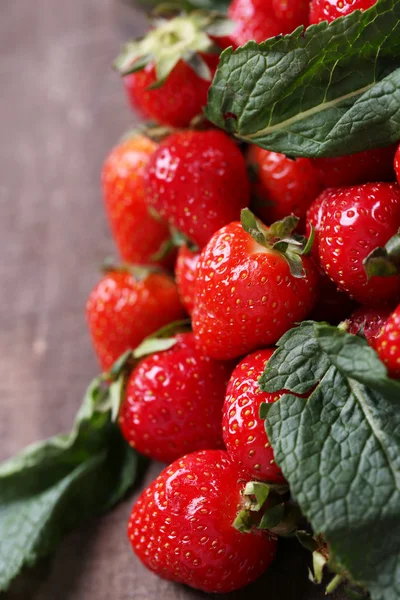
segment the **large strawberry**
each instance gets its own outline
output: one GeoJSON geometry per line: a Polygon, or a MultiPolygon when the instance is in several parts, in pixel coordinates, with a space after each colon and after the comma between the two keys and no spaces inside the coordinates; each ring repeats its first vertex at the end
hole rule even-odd
{"type": "Polygon", "coordinates": [[[123,434],[127,441],[141,453],[160,461],[169,463],[189,452],[204,449],[223,448],[221,424],[222,409],[226,387],[234,365],[228,362],[216,361],[206,357],[198,345],[192,333],[183,333],[175,335],[175,344],[170,348],[162,352],[157,352],[142,360],[132,373],[127,384],[125,396],[120,413],[120,424],[123,434]]]}
{"type": "Polygon", "coordinates": [[[324,270],[340,289],[346,292],[358,302],[371,306],[382,304],[386,302],[395,302],[400,295],[400,279],[398,274],[383,277],[374,274],[380,272],[364,264],[368,260],[372,266],[369,256],[377,247],[383,246],[396,234],[400,224],[400,188],[397,184],[377,183],[337,189],[332,191],[323,208],[323,216],[319,234],[319,256],[321,265],[324,270]]]}
{"type": "Polygon", "coordinates": [[[378,0],[311,0],[310,5],[310,23],[315,24],[325,20],[330,22],[341,16],[345,16],[356,10],[365,10],[371,7],[378,0]]]}
{"type": "Polygon", "coordinates": [[[177,289],[172,279],[163,273],[149,272],[138,267],[124,269],[108,272],[91,292],[86,305],[86,314],[93,345],[103,370],[108,371],[118,357],[127,350],[135,348],[144,338],[163,326],[184,316],[184,311],[179,299],[177,289]]]}
{"type": "Polygon", "coordinates": [[[219,59],[219,50],[207,33],[208,29],[215,35],[218,31],[217,16],[194,12],[189,15],[182,15],[170,20],[158,20],[158,26],[151,30],[144,38],[128,43],[116,62],[116,66],[124,78],[124,84],[128,98],[133,108],[142,112],[145,117],[153,119],[159,123],[175,127],[186,127],[196,115],[200,114],[207,101],[207,92],[219,59]]]}
{"type": "Polygon", "coordinates": [[[254,145],[250,145],[247,158],[253,172],[254,182],[253,180],[254,209],[257,215],[266,223],[272,223],[292,213],[299,217],[303,217],[311,203],[321,190],[319,176],[310,159],[306,158],[291,159],[282,154],[265,150],[254,145]]]}
{"type": "Polygon", "coordinates": [[[235,28],[228,38],[224,40],[224,46],[231,45],[235,47],[243,45],[250,40],[254,40],[259,43],[271,37],[281,34],[286,34],[290,33],[297,27],[302,25],[307,26],[309,8],[307,0],[233,0],[230,5],[228,11],[228,15],[236,24],[235,28]]]}
{"type": "Polygon", "coordinates": [[[228,453],[233,461],[250,477],[272,482],[283,482],[284,478],[274,459],[274,453],[266,434],[264,421],[259,418],[260,403],[271,403],[279,399],[281,394],[262,392],[259,387],[258,380],[264,371],[267,362],[275,350],[267,349],[251,354],[241,361],[233,372],[228,385],[223,410],[223,437],[228,453]]]}
{"type": "Polygon", "coordinates": [[[337,187],[354,185],[364,183],[382,181],[395,181],[395,176],[393,165],[393,161],[396,149],[396,145],[392,145],[388,147],[370,149],[358,153],[336,157],[319,158],[309,159],[315,169],[323,187],[337,187]]]}
{"type": "Polygon", "coordinates": [[[274,344],[293,324],[304,319],[310,311],[315,300],[318,274],[311,260],[302,254],[301,241],[290,237],[292,229],[297,223],[297,218],[291,217],[268,228],[255,218],[249,210],[243,210],[242,223],[234,222],[216,232],[200,256],[197,272],[195,306],[193,314],[193,329],[207,355],[219,359],[227,359],[240,356],[262,347],[274,344]]]}
{"type": "Polygon", "coordinates": [[[391,377],[400,378],[400,304],[392,313],[384,324],[376,340],[375,347],[381,360],[385,363],[391,377]]]}
{"type": "MultiPolygon", "coordinates": [[[[144,176],[145,168],[152,153],[156,150],[158,145],[146,136],[138,134],[134,134],[114,147],[104,162],[102,170],[102,185],[109,222],[122,261],[138,264],[147,264],[154,262],[153,257],[170,237],[168,226],[150,212],[144,196],[145,181],[144,176]]],[[[168,258],[162,262],[168,262],[168,258]]]]}
{"type": "Polygon", "coordinates": [[[198,260],[200,256],[199,252],[190,250],[187,245],[182,245],[179,250],[175,268],[175,275],[179,293],[182,302],[189,315],[193,313],[196,276],[198,260]]]}
{"type": "Polygon", "coordinates": [[[277,544],[276,539],[269,534],[255,529],[250,533],[241,533],[232,526],[238,510],[245,502],[243,495],[246,482],[238,466],[230,460],[226,452],[218,450],[208,450],[190,454],[178,460],[164,470],[159,476],[140,496],[133,508],[128,527],[128,535],[135,553],[145,566],[161,577],[191,586],[209,593],[226,593],[245,586],[259,577],[268,567],[274,558],[277,544]]]}
{"type": "Polygon", "coordinates": [[[228,223],[239,218],[241,209],[247,206],[249,201],[249,184],[245,161],[238,147],[224,132],[216,130],[207,131],[187,131],[174,134],[165,139],[150,159],[148,168],[146,194],[147,200],[156,211],[172,225],[176,227],[201,248],[207,243],[213,233],[228,223]]]}

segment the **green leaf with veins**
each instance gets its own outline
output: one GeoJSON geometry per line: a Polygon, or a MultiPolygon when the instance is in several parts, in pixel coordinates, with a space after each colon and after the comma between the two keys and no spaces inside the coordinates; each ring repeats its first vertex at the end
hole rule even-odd
{"type": "Polygon", "coordinates": [[[89,517],[107,511],[122,498],[135,481],[138,467],[138,456],[124,441],[116,424],[112,419],[114,397],[103,387],[104,383],[102,376],[93,381],[87,392],[71,433],[67,435],[58,435],[28,447],[15,457],[0,465],[0,591],[6,590],[12,580],[24,566],[31,566],[39,559],[52,551],[66,532],[89,517]]]}
{"type": "Polygon", "coordinates": [[[281,339],[260,381],[263,391],[275,391],[282,388],[298,393],[313,390],[307,399],[287,394],[271,406],[265,425],[277,461],[290,485],[293,496],[317,533],[323,533],[330,545],[331,564],[339,564],[351,574],[354,580],[366,586],[374,600],[397,600],[400,596],[400,383],[387,378],[386,370],[366,341],[324,324],[307,322],[289,332],[281,339]]]}
{"type": "Polygon", "coordinates": [[[290,35],[273,37],[260,44],[251,42],[233,52],[230,48],[224,51],[210,90],[206,114],[208,119],[241,139],[271,150],[293,156],[332,156],[353,153],[369,148],[388,145],[400,138],[400,2],[396,0],[380,0],[365,12],[356,11],[329,24],[325,22],[311,26],[304,32],[300,27],[290,35]]]}

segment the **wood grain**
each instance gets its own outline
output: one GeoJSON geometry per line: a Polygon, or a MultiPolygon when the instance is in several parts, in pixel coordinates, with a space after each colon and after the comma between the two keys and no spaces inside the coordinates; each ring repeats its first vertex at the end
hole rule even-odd
{"type": "MultiPolygon", "coordinates": [[[[0,278],[0,365],[2,376],[0,382],[0,458],[8,457],[30,442],[70,428],[87,383],[98,370],[85,327],[84,308],[86,297],[98,277],[97,269],[103,258],[114,251],[104,216],[99,185],[99,174],[102,161],[110,148],[124,131],[134,123],[134,117],[126,106],[118,78],[109,66],[124,39],[145,29],[145,18],[140,12],[114,0],[34,0],[2,0],[0,23],[0,237],[1,243],[0,278]]],[[[155,600],[161,596],[167,600],[190,600],[203,595],[158,579],[144,569],[132,555],[124,532],[132,501],[131,497],[111,513],[87,524],[67,537],[55,555],[18,579],[6,596],[11,600],[155,600]]],[[[289,544],[283,544],[274,568],[259,584],[229,597],[238,600],[257,592],[269,600],[317,600],[324,595],[307,583],[306,560],[289,544]]],[[[160,468],[154,464],[145,479],[150,482],[160,468]]]]}

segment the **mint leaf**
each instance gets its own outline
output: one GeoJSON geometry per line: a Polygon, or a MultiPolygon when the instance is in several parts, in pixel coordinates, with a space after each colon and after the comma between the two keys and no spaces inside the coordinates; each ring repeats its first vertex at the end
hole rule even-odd
{"type": "Polygon", "coordinates": [[[368,148],[388,145],[400,138],[400,3],[395,0],[380,0],[365,12],[356,11],[329,24],[325,22],[311,26],[304,32],[301,27],[288,36],[277,36],[259,44],[251,42],[233,52],[230,48],[223,52],[210,92],[206,113],[208,119],[241,139],[271,150],[293,156],[330,156],[354,153],[368,148]]]}
{"type": "Polygon", "coordinates": [[[99,514],[109,509],[122,498],[135,481],[138,465],[138,456],[123,440],[118,427],[111,419],[114,399],[100,376],[89,387],[71,433],[67,435],[59,435],[28,447],[15,457],[0,465],[0,591],[6,590],[11,581],[25,565],[30,566],[53,550],[66,532],[90,516],[99,514]]]}
{"type": "Polygon", "coordinates": [[[368,588],[374,600],[394,600],[400,597],[400,396],[394,393],[399,384],[389,379],[373,351],[367,348],[363,340],[326,325],[308,323],[287,333],[281,341],[278,349],[269,362],[261,382],[261,388],[266,391],[275,391],[279,380],[287,390],[297,392],[300,387],[298,369],[306,381],[304,388],[312,389],[312,383],[317,376],[319,383],[307,399],[287,394],[271,407],[266,420],[267,433],[275,451],[275,457],[289,483],[293,496],[317,533],[323,533],[330,545],[331,564],[339,565],[351,574],[352,578],[368,588]],[[304,337],[307,332],[306,350],[296,343],[304,337]],[[307,366],[313,374],[307,374],[307,366]]]}

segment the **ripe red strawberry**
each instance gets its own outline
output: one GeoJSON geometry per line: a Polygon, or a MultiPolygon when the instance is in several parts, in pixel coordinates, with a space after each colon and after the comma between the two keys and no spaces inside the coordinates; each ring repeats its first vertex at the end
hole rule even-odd
{"type": "Polygon", "coordinates": [[[366,339],[371,347],[376,348],[377,340],[382,328],[387,321],[392,311],[388,307],[374,308],[372,309],[364,306],[359,308],[354,312],[350,316],[346,321],[346,330],[350,333],[356,335],[363,335],[366,339]]]}
{"type": "Polygon", "coordinates": [[[337,324],[347,317],[355,307],[355,304],[347,294],[339,290],[335,284],[323,271],[319,263],[318,249],[319,241],[319,233],[321,226],[324,213],[325,203],[328,202],[332,193],[336,193],[335,189],[331,188],[322,192],[314,201],[310,206],[307,212],[306,232],[309,237],[311,230],[311,224],[314,229],[314,243],[311,251],[313,259],[318,269],[319,273],[318,298],[310,316],[314,321],[326,321],[332,324],[337,324]]]}
{"type": "Polygon", "coordinates": [[[108,371],[119,356],[129,349],[134,349],[143,339],[163,326],[184,316],[184,312],[179,300],[177,289],[172,279],[161,273],[150,273],[146,274],[134,268],[130,271],[113,271],[105,275],[92,291],[86,304],[86,314],[93,345],[103,370],[108,371]]]}
{"type": "Polygon", "coordinates": [[[394,167],[396,176],[398,183],[400,183],[400,144],[397,148],[395,155],[394,163],[394,167]]]}
{"type": "Polygon", "coordinates": [[[251,212],[247,210],[242,212],[242,223],[234,222],[215,233],[201,255],[198,266],[193,317],[193,329],[207,355],[217,359],[227,359],[243,355],[260,348],[273,344],[295,323],[304,319],[312,308],[315,299],[318,276],[315,268],[310,259],[297,253],[302,248],[286,241],[297,221],[295,217],[289,218],[286,223],[280,222],[268,228],[254,218],[251,212]]]}
{"type": "Polygon", "coordinates": [[[374,249],[384,245],[396,233],[400,225],[400,189],[397,184],[377,183],[344,188],[333,191],[325,205],[322,223],[319,234],[319,258],[323,269],[341,290],[345,291],[357,301],[368,306],[381,305],[386,302],[396,301],[400,293],[400,279],[397,274],[389,277],[373,276],[368,280],[364,262],[374,249]]]}
{"type": "Polygon", "coordinates": [[[315,24],[324,21],[330,22],[341,16],[345,16],[356,10],[365,10],[371,7],[378,0],[311,0],[310,5],[310,24],[315,24]]]}
{"type": "MultiPolygon", "coordinates": [[[[152,257],[170,237],[168,226],[150,213],[144,195],[145,181],[144,176],[145,168],[151,155],[156,149],[158,145],[145,136],[138,134],[124,140],[113,149],[105,160],[102,170],[102,186],[109,222],[122,261],[138,264],[148,264],[153,262],[152,257]]],[[[170,257],[161,262],[171,263],[170,257]]]]}
{"type": "Polygon", "coordinates": [[[233,0],[229,6],[228,15],[236,24],[236,27],[225,42],[225,46],[232,45],[236,47],[243,45],[250,40],[254,40],[259,43],[271,37],[281,34],[286,34],[290,33],[297,27],[301,25],[307,26],[309,8],[307,0],[233,0]]]}
{"type": "Polygon", "coordinates": [[[175,268],[175,273],[178,290],[182,302],[189,315],[193,313],[196,276],[196,271],[200,253],[195,251],[191,251],[186,245],[180,247],[175,268]]]}
{"type": "Polygon", "coordinates": [[[155,120],[159,123],[175,127],[186,127],[194,117],[200,114],[207,101],[207,93],[219,59],[219,51],[207,33],[208,26],[214,25],[212,16],[195,12],[189,15],[181,16],[168,20],[158,21],[159,26],[151,30],[144,38],[128,43],[116,63],[116,67],[124,77],[124,84],[128,99],[134,109],[139,111],[147,118],[155,120]]]}
{"type": "Polygon", "coordinates": [[[375,347],[381,360],[384,362],[388,370],[390,376],[394,378],[400,378],[400,304],[389,317],[383,327],[378,337],[377,336],[375,347]]]}
{"type": "Polygon", "coordinates": [[[395,176],[393,166],[393,160],[396,149],[395,144],[385,148],[376,148],[349,155],[337,157],[320,158],[310,159],[317,172],[321,183],[324,187],[337,187],[355,185],[369,182],[386,181],[395,181],[395,176]]]}
{"type": "Polygon", "coordinates": [[[257,215],[267,224],[279,220],[292,213],[299,217],[303,217],[306,213],[308,207],[321,190],[319,176],[310,159],[300,158],[293,160],[280,153],[272,152],[253,145],[249,147],[248,161],[255,173],[255,180],[252,187],[255,199],[254,208],[257,215]]]}
{"type": "Polygon", "coordinates": [[[175,335],[176,343],[168,350],[158,352],[142,360],[130,376],[120,414],[120,426],[125,439],[141,453],[160,461],[169,463],[186,454],[197,450],[223,448],[221,424],[221,416],[226,387],[234,365],[227,362],[215,361],[205,356],[199,347],[192,333],[183,333],[175,335]]]}
{"type": "Polygon", "coordinates": [[[246,483],[240,470],[229,458],[226,452],[217,450],[208,450],[190,454],[170,465],[159,476],[140,496],[133,508],[128,527],[128,535],[135,553],[145,566],[163,578],[185,584],[209,593],[226,593],[243,587],[256,579],[268,568],[274,557],[277,544],[276,539],[269,534],[255,529],[250,533],[241,533],[232,526],[239,508],[244,502],[243,493],[246,483]]]}
{"type": "Polygon", "coordinates": [[[259,416],[259,409],[262,402],[271,403],[279,399],[281,393],[275,394],[262,392],[258,385],[258,380],[262,374],[269,359],[273,353],[274,349],[267,349],[253,353],[242,360],[233,372],[228,385],[223,410],[223,437],[230,458],[250,477],[276,483],[284,482],[284,478],[281,471],[275,462],[273,450],[268,440],[264,423],[259,416]]]}
{"type": "Polygon", "coordinates": [[[187,131],[174,134],[164,140],[149,161],[146,192],[148,201],[161,216],[191,239],[201,248],[206,244],[214,232],[231,221],[239,218],[241,208],[247,207],[249,200],[249,182],[244,158],[235,143],[222,131],[210,130],[208,131],[187,131]]]}

